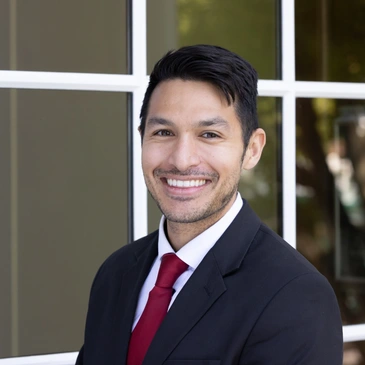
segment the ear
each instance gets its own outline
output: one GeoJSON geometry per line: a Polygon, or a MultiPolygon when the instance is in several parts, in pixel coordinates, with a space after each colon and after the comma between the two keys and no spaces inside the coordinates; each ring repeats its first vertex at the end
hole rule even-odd
{"type": "Polygon", "coordinates": [[[242,169],[249,170],[256,166],[259,161],[261,157],[262,152],[266,142],[266,135],[264,129],[258,128],[252,134],[248,145],[246,151],[242,165],[242,169]]]}

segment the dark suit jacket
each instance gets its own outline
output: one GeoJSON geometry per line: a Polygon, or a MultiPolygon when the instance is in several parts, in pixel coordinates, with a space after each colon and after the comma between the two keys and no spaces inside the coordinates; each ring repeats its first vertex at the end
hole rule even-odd
{"type": "MultiPolygon", "coordinates": [[[[204,258],[175,300],[153,340],[143,364],[148,365],[191,365],[195,364],[210,365],[234,365],[342,365],[342,328],[340,315],[334,292],[325,278],[304,258],[281,238],[263,224],[246,202],[230,226],[204,258]]],[[[91,291],[85,334],[85,340],[76,364],[93,365],[121,365],[126,363],[127,350],[138,297],[142,285],[157,254],[158,231],[118,250],[107,259],[97,273],[91,291]]]]}

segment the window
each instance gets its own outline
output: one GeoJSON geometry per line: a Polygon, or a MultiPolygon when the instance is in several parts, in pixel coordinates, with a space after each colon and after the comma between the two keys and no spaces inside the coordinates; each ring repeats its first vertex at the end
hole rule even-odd
{"type": "Polygon", "coordinates": [[[148,199],[140,164],[139,112],[151,67],[160,56],[172,48],[191,43],[215,43],[234,50],[252,62],[259,72],[259,113],[262,124],[269,132],[269,153],[254,174],[263,181],[252,190],[249,176],[242,179],[241,194],[249,194],[262,219],[305,255],[328,277],[335,288],[342,311],[347,365],[363,365],[365,330],[363,307],[364,269],[358,254],[363,255],[363,231],[364,189],[362,160],[364,153],[362,137],[365,91],[363,42],[365,31],[363,19],[364,5],[360,0],[348,2],[323,0],[302,2],[292,0],[270,1],[229,0],[223,7],[221,1],[187,0],[116,0],[102,5],[96,0],[76,4],[72,1],[40,0],[0,1],[0,114],[0,200],[0,289],[6,299],[0,303],[0,364],[73,364],[82,341],[81,329],[92,278],[104,257],[132,238],[137,239],[156,227],[160,214],[148,199]],[[58,319],[49,310],[57,301],[65,304],[58,319]],[[65,334],[69,325],[78,330],[68,338],[65,334]],[[83,257],[83,247],[92,247],[92,255],[83,257]],[[352,195],[348,196],[341,183],[350,187],[352,195]],[[67,285],[71,277],[78,282],[67,285]],[[57,283],[56,291],[49,281],[57,283]]]}

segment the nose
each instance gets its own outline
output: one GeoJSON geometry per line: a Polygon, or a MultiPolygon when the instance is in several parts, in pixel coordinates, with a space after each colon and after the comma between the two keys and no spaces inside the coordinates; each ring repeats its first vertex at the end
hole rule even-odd
{"type": "Polygon", "coordinates": [[[200,164],[200,160],[197,143],[194,139],[186,136],[187,137],[180,137],[172,147],[169,157],[168,162],[180,171],[186,171],[191,168],[200,164]]]}

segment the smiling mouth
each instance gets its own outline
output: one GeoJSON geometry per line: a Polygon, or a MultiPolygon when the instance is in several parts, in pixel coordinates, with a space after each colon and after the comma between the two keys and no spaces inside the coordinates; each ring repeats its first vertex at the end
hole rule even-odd
{"type": "Polygon", "coordinates": [[[170,179],[166,179],[168,185],[173,187],[186,188],[194,187],[198,187],[202,186],[206,184],[207,180],[182,180],[170,179]]]}

